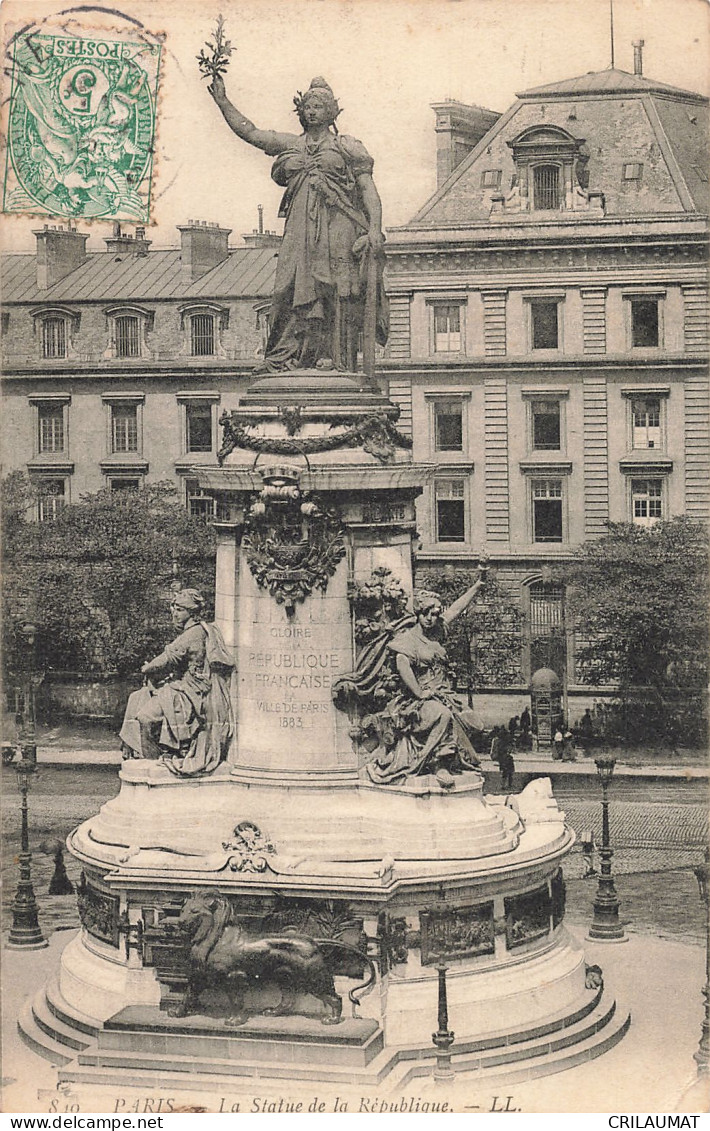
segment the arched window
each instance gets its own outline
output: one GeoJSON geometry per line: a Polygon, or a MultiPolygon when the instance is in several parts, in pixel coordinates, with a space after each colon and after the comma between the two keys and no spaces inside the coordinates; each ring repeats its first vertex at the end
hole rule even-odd
{"type": "Polygon", "coordinates": [[[198,313],[192,315],[190,320],[191,352],[192,356],[212,356],[215,352],[215,320],[213,315],[209,313],[198,313]]]}
{"type": "Polygon", "coordinates": [[[80,317],[75,311],[65,307],[57,306],[49,307],[37,307],[31,313],[35,323],[35,333],[38,337],[40,358],[44,360],[66,359],[72,356],[73,337],[79,327],[80,317]]]}
{"type": "Polygon", "coordinates": [[[528,654],[528,678],[540,668],[552,668],[564,684],[567,670],[567,637],[565,615],[564,586],[537,578],[523,589],[526,626],[526,650],[528,654]]]}
{"type": "Polygon", "coordinates": [[[138,317],[133,315],[127,315],[116,317],[115,326],[116,356],[124,358],[139,357],[141,352],[140,345],[140,323],[138,317]]]}
{"type": "Polygon", "coordinates": [[[130,359],[151,356],[146,341],[146,333],[153,329],[154,312],[136,305],[125,305],[104,310],[109,332],[109,342],[105,357],[130,359]]]}
{"type": "Polygon", "coordinates": [[[47,317],[42,320],[42,357],[48,359],[66,358],[67,353],[67,345],[66,322],[64,318],[58,317],[47,317]]]}
{"type": "Polygon", "coordinates": [[[558,210],[560,206],[560,167],[555,164],[543,164],[533,167],[533,206],[535,210],[558,210]]]}

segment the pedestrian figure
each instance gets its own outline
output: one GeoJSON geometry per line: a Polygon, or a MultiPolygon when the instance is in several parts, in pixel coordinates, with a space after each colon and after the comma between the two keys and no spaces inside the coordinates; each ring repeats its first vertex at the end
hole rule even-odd
{"type": "Polygon", "coordinates": [[[572,731],[567,727],[563,737],[563,761],[575,761],[574,738],[572,731]]]}
{"type": "Polygon", "coordinates": [[[584,713],[577,727],[577,735],[582,748],[586,751],[592,746],[594,737],[594,726],[590,710],[588,707],[584,713]]]}
{"type": "Polygon", "coordinates": [[[597,874],[594,865],[595,840],[594,834],[592,829],[585,829],[581,834],[580,838],[582,851],[582,856],[584,868],[582,878],[587,878],[597,874]]]}
{"type": "Polygon", "coordinates": [[[553,743],[553,758],[556,760],[562,760],[564,749],[564,737],[562,731],[558,728],[554,734],[553,743]]]}
{"type": "Polygon", "coordinates": [[[501,774],[501,783],[503,792],[512,790],[515,767],[514,759],[510,750],[506,749],[499,754],[498,762],[501,774]]]}
{"type": "Polygon", "coordinates": [[[526,705],[519,719],[521,733],[526,734],[531,730],[531,715],[528,707],[526,705]]]}

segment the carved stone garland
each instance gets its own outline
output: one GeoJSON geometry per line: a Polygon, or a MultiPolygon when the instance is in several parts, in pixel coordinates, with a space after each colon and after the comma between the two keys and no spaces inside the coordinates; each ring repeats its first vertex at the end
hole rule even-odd
{"type": "Polygon", "coordinates": [[[328,420],[332,428],[344,426],[346,431],[332,431],[327,435],[296,438],[295,434],[301,427],[300,413],[288,409],[281,412],[286,428],[291,434],[286,438],[255,435],[247,430],[250,422],[224,412],[220,418],[224,433],[224,441],[217,455],[219,465],[236,448],[280,456],[313,454],[360,446],[368,453],[384,463],[391,460],[397,448],[408,449],[412,447],[412,439],[399,431],[386,414],[374,413],[360,419],[345,417],[328,420]]]}

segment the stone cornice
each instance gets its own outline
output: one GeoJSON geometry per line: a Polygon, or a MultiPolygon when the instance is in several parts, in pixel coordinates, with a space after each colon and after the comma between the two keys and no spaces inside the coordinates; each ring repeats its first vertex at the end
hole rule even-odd
{"type": "Polygon", "coordinates": [[[465,248],[473,244],[506,246],[513,243],[529,246],[548,246],[557,242],[562,247],[583,243],[627,245],[632,242],[645,241],[652,244],[661,241],[689,240],[694,243],[708,241],[708,217],[699,213],[680,213],[655,214],[636,216],[609,216],[591,221],[581,218],[579,213],[569,213],[567,222],[557,219],[542,222],[536,213],[534,221],[527,216],[509,225],[497,224],[493,226],[487,221],[434,225],[411,225],[387,229],[387,256],[396,254],[401,250],[418,246],[424,249],[449,244],[465,248]]]}
{"type": "Polygon", "coordinates": [[[571,355],[542,361],[528,357],[466,357],[444,363],[437,359],[384,359],[379,366],[379,373],[383,376],[406,373],[415,376],[429,377],[433,374],[442,375],[455,374],[458,381],[462,380],[462,370],[468,374],[486,375],[492,372],[509,374],[513,376],[540,373],[547,377],[556,373],[575,373],[609,371],[621,373],[642,373],[647,381],[654,372],[662,373],[665,377],[680,370],[692,370],[704,373],[707,366],[707,354],[691,355],[672,355],[662,358],[644,358],[625,355],[571,355]]]}
{"type": "MultiPolygon", "coordinates": [[[[464,245],[442,242],[437,245],[388,247],[386,282],[388,289],[420,289],[426,275],[427,287],[452,285],[452,273],[471,275],[470,286],[477,287],[481,271],[493,275],[506,286],[512,272],[543,272],[549,281],[550,271],[565,272],[584,271],[583,285],[604,285],[614,280],[614,272],[642,270],[645,278],[650,269],[664,281],[675,271],[687,273],[689,268],[698,272],[698,283],[705,282],[707,240],[696,241],[674,239],[641,243],[619,241],[612,244],[571,242],[557,245],[533,245],[526,240],[514,245],[492,247],[484,243],[464,245]],[[596,272],[593,281],[588,274],[590,268],[596,272]],[[442,276],[440,280],[432,279],[435,274],[442,276]]],[[[679,281],[688,282],[684,273],[679,281]]]]}

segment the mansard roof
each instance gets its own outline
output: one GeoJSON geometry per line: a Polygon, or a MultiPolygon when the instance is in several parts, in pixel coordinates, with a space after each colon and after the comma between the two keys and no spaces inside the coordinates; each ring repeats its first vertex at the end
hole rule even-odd
{"type": "Polygon", "coordinates": [[[35,254],[7,254],[2,257],[2,303],[21,302],[42,303],[73,302],[146,301],[199,298],[256,298],[272,294],[276,264],[275,248],[233,248],[225,260],[193,282],[183,277],[180,250],[152,250],[141,256],[129,255],[121,257],[107,251],[89,253],[84,263],[46,290],[37,288],[35,254]]]}
{"type": "MultiPolygon", "coordinates": [[[[489,220],[494,196],[509,193],[516,170],[512,144],[536,127],[563,131],[584,144],[589,191],[604,194],[606,218],[708,215],[708,145],[707,114],[708,98],[639,76],[611,68],[522,92],[510,109],[498,120],[406,227],[478,225],[489,220]],[[644,166],[640,180],[624,180],[624,166],[635,163],[644,166]],[[483,173],[500,170],[499,187],[483,185],[483,173]]],[[[559,213],[559,219],[586,221],[589,215],[581,213],[559,213]]]]}

